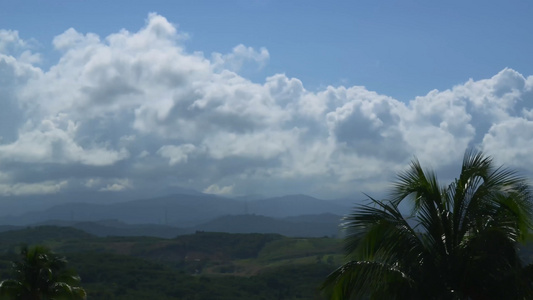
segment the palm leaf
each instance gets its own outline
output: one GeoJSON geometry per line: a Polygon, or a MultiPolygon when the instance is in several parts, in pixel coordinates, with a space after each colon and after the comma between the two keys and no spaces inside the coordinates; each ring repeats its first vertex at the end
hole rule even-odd
{"type": "Polygon", "coordinates": [[[376,262],[352,261],[342,266],[329,275],[324,284],[323,287],[332,300],[351,299],[359,299],[371,295],[376,295],[376,291],[390,295],[395,295],[400,299],[404,299],[410,293],[410,289],[414,282],[408,276],[392,266],[376,262]]]}
{"type": "Polygon", "coordinates": [[[399,174],[392,191],[391,200],[380,201],[369,197],[369,204],[358,206],[354,212],[345,218],[344,226],[346,230],[345,249],[349,261],[328,276],[323,288],[327,290],[333,299],[353,299],[357,298],[386,299],[400,298],[419,299],[526,299],[533,298],[533,267],[523,268],[517,253],[518,242],[524,241],[526,235],[533,226],[533,204],[530,187],[525,179],[512,170],[501,167],[495,167],[491,158],[476,150],[469,150],[465,153],[459,177],[446,187],[440,186],[434,172],[423,169],[418,160],[413,160],[407,170],[399,174]],[[418,223],[412,228],[397,207],[407,201],[411,205],[410,218],[418,223]]]}

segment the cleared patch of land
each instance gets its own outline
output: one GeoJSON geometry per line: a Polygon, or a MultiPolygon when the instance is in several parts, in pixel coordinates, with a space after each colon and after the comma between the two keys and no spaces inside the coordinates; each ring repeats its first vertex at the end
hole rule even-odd
{"type": "Polygon", "coordinates": [[[291,238],[275,234],[239,234],[199,232],[170,239],[150,237],[97,237],[76,229],[66,227],[42,226],[4,232],[0,234],[0,279],[8,278],[10,262],[17,258],[17,250],[21,244],[42,244],[67,257],[70,266],[77,270],[82,278],[82,284],[92,299],[145,299],[149,296],[154,299],[323,299],[318,288],[325,276],[342,262],[341,240],[332,238],[291,238]]]}

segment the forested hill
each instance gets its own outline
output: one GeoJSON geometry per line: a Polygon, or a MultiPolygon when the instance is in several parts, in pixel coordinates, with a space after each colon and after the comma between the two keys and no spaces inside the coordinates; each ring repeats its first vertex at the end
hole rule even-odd
{"type": "MultiPolygon", "coordinates": [[[[48,246],[55,252],[66,256],[70,265],[82,276],[82,285],[88,293],[90,299],[110,299],[125,300],[148,299],[225,299],[229,300],[250,299],[324,299],[318,288],[326,276],[344,261],[341,239],[331,238],[291,238],[276,234],[241,234],[198,232],[169,239],[152,237],[99,237],[74,228],[53,226],[41,226],[0,232],[0,280],[8,278],[11,261],[17,258],[17,252],[21,244],[39,244],[48,246]]],[[[521,255],[524,260],[531,262],[533,257],[533,246],[529,244],[521,247],[521,255]]]]}
{"type": "Polygon", "coordinates": [[[70,266],[77,270],[82,278],[82,285],[88,293],[90,299],[148,299],[201,299],[323,299],[317,288],[328,273],[332,271],[342,260],[340,240],[331,238],[290,238],[275,234],[239,234],[199,232],[170,239],[150,237],[98,237],[73,228],[50,226],[41,226],[0,233],[0,275],[2,279],[9,276],[10,261],[16,258],[17,249],[22,243],[47,245],[55,252],[66,256],[70,266]]]}

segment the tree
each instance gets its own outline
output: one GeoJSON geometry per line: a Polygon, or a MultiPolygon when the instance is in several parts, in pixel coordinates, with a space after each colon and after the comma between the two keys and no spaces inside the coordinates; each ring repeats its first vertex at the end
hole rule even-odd
{"type": "Polygon", "coordinates": [[[13,267],[14,278],[0,282],[0,299],[35,300],[86,299],[86,293],[80,286],[80,277],[73,271],[66,268],[67,264],[66,259],[55,254],[45,247],[41,246],[28,247],[24,246],[21,250],[21,257],[20,261],[14,262],[13,267]]]}
{"type": "Polygon", "coordinates": [[[398,175],[390,199],[380,201],[369,197],[369,203],[358,207],[345,220],[346,237],[344,242],[348,261],[328,276],[323,287],[333,299],[533,299],[531,266],[524,267],[518,255],[518,248],[532,226],[533,207],[530,189],[525,179],[512,170],[494,166],[492,159],[477,151],[470,150],[465,153],[460,175],[448,186],[440,186],[433,171],[424,170],[415,158],[408,170],[398,175]],[[410,214],[406,216],[398,208],[407,205],[410,214]]]}

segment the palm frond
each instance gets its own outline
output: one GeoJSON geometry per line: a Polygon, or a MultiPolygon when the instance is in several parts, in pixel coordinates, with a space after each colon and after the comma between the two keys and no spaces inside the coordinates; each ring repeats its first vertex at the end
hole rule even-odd
{"type": "Polygon", "coordinates": [[[20,297],[20,295],[24,289],[24,286],[18,281],[10,279],[0,282],[0,299],[8,299],[9,297],[13,298],[20,297]]]}
{"type": "Polygon", "coordinates": [[[330,274],[327,278],[322,287],[329,296],[331,300],[339,300],[358,299],[378,293],[384,293],[388,295],[396,295],[397,299],[405,299],[405,296],[409,295],[411,287],[414,285],[414,281],[405,274],[392,266],[377,262],[357,261],[352,261],[342,266],[330,274]]]}
{"type": "Polygon", "coordinates": [[[533,299],[533,267],[522,268],[522,263],[518,256],[517,246],[533,227],[533,203],[532,192],[526,180],[514,171],[503,167],[495,167],[492,158],[476,150],[467,150],[464,156],[459,177],[446,187],[440,186],[434,172],[423,169],[417,159],[413,160],[406,172],[400,173],[393,185],[391,200],[380,201],[369,197],[371,203],[356,207],[355,211],[345,219],[344,225],[346,229],[345,250],[350,261],[331,274],[324,283],[333,299],[351,299],[364,297],[372,299],[389,299],[396,297],[403,299],[478,299],[492,298],[533,299]],[[412,206],[409,217],[403,216],[397,206],[407,201],[412,206]],[[418,223],[413,227],[409,225],[408,218],[418,223]]]}
{"type": "Polygon", "coordinates": [[[344,219],[346,221],[343,225],[347,233],[345,241],[345,251],[350,254],[351,258],[371,260],[378,256],[393,259],[403,258],[405,260],[407,256],[411,256],[413,260],[419,260],[419,254],[423,246],[416,231],[411,227],[399,210],[397,206],[391,203],[386,203],[370,198],[374,205],[361,205],[355,212],[344,219]]]}

